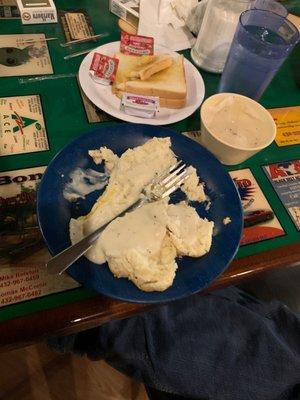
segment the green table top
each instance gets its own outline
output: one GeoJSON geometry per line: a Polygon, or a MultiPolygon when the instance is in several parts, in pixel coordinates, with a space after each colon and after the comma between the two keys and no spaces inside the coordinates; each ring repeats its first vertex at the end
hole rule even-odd
{"type": "MultiPolygon", "coordinates": [[[[77,81],[75,77],[23,84],[19,84],[18,77],[0,78],[0,97],[39,94],[41,98],[48,135],[50,150],[43,152],[0,157],[0,171],[13,170],[46,165],[61,148],[75,138],[104,124],[111,124],[116,122],[89,123],[82,102],[77,81]]],[[[237,257],[242,257],[300,241],[300,235],[260,166],[275,162],[300,158],[300,145],[278,147],[274,142],[270,147],[255,156],[248,161],[231,169],[237,169],[250,168],[276,214],[286,233],[284,236],[241,247],[237,257]]],[[[35,33],[45,33],[47,37],[59,37],[59,41],[48,42],[49,49],[55,74],[76,73],[84,56],[65,61],[63,57],[67,50],[59,46],[59,42],[64,42],[64,35],[60,24],[22,25],[20,20],[1,20],[0,34],[35,33]]],[[[299,46],[280,70],[261,99],[261,104],[268,108],[300,105],[300,90],[296,83],[296,65],[300,52],[299,46]]],[[[80,288],[9,306],[0,308],[0,321],[31,313],[41,309],[51,308],[92,296],[92,292],[80,288]]],[[[117,26],[117,17],[110,13],[108,9],[108,1],[98,0],[81,0],[79,7],[88,10],[95,33],[108,32],[110,36],[98,41],[99,45],[108,42],[119,40],[120,32],[117,26]]],[[[200,129],[199,109],[192,116],[183,121],[168,126],[178,132],[200,129]]],[[[201,71],[206,87],[206,98],[215,93],[220,76],[201,71]]],[[[57,9],[71,9],[70,3],[65,0],[56,0],[57,9]]],[[[94,47],[94,43],[77,45],[75,51],[87,48],[94,47]]],[[[190,60],[189,50],[182,53],[190,60]]]]}

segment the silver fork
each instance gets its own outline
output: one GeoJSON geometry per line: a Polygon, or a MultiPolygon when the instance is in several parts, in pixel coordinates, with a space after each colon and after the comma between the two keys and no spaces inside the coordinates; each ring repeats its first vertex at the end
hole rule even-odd
{"type": "Polygon", "coordinates": [[[63,272],[79,258],[88,251],[99,236],[112,221],[118,217],[122,217],[127,213],[136,209],[144,205],[164,198],[170,195],[180,187],[188,177],[188,172],[186,169],[186,164],[181,163],[183,161],[179,161],[171,167],[165,172],[157,177],[146,187],[142,191],[139,200],[134,203],[112,219],[92,233],[75,244],[62,251],[51,259],[46,263],[48,272],[52,274],[60,274],[63,272]]]}

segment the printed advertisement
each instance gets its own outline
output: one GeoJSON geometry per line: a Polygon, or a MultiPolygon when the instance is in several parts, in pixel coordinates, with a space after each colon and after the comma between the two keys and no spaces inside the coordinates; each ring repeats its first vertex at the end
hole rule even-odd
{"type": "Polygon", "coordinates": [[[266,198],[261,190],[250,169],[242,169],[244,170],[232,171],[230,174],[238,189],[242,202],[244,213],[244,228],[241,243],[241,245],[244,245],[278,237],[284,235],[285,233],[266,198]]]}
{"type": "Polygon", "coordinates": [[[65,273],[58,278],[57,276],[48,274],[44,266],[40,267],[24,267],[4,268],[0,268],[0,307],[36,298],[50,294],[57,293],[81,286],[65,273]]]}
{"type": "Polygon", "coordinates": [[[265,166],[263,168],[269,179],[280,199],[283,204],[288,212],[297,229],[300,230],[300,160],[294,160],[290,161],[286,161],[278,163],[265,166]]]}
{"type": "Polygon", "coordinates": [[[49,256],[44,248],[43,241],[37,222],[36,207],[36,192],[45,167],[38,167],[14,171],[8,171],[0,173],[0,307],[6,305],[33,298],[47,294],[69,289],[79,285],[67,275],[64,275],[61,280],[54,276],[48,275],[44,265],[46,260],[49,256]]]}
{"type": "Polygon", "coordinates": [[[106,113],[91,102],[87,96],[86,96],[81,87],[79,82],[78,77],[77,77],[79,89],[86,114],[89,123],[94,123],[110,121],[116,120],[115,118],[106,113]]]}
{"type": "Polygon", "coordinates": [[[60,10],[59,13],[60,19],[64,33],[66,38],[66,42],[82,39],[88,38],[95,35],[94,31],[92,27],[88,13],[84,10],[60,10]]]}
{"type": "Polygon", "coordinates": [[[37,34],[24,34],[4,35],[0,35],[0,77],[31,75],[37,75],[52,74],[53,72],[50,56],[47,43],[45,40],[45,35],[41,33],[37,34]]]}
{"type": "Polygon", "coordinates": [[[270,109],[269,111],[271,114],[276,124],[277,128],[277,132],[275,140],[277,145],[280,147],[285,146],[300,144],[300,106],[296,106],[294,107],[290,107],[270,109]]]}
{"type": "Polygon", "coordinates": [[[28,250],[42,241],[41,235],[38,226],[36,214],[36,190],[45,169],[45,167],[32,168],[14,171],[9,171],[0,173],[0,262],[0,266],[6,265],[6,260],[12,259],[20,254],[26,254],[28,250]]]}
{"type": "Polygon", "coordinates": [[[16,0],[0,0],[0,19],[16,19],[20,18],[20,13],[17,5],[16,0]]]}
{"type": "Polygon", "coordinates": [[[42,107],[39,95],[32,95],[30,96],[8,97],[0,98],[0,156],[41,151],[47,151],[49,148],[42,107]]]}

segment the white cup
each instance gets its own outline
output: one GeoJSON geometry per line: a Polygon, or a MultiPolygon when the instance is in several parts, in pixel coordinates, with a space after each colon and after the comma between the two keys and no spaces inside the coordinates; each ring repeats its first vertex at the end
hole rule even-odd
{"type": "Polygon", "coordinates": [[[200,114],[201,118],[201,144],[214,154],[224,165],[233,165],[241,163],[268,146],[272,143],[276,135],[276,125],[271,115],[265,108],[255,101],[247,97],[238,94],[230,93],[219,93],[208,98],[202,105],[200,114]]]}

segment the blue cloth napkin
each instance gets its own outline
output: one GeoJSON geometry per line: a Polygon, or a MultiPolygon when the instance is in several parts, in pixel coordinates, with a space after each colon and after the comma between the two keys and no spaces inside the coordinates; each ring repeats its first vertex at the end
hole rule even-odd
{"type": "Polygon", "coordinates": [[[239,289],[231,287],[205,296],[193,296],[120,321],[111,322],[97,328],[66,337],[49,339],[49,345],[60,351],[86,354],[92,360],[103,359],[120,371],[159,391],[171,394],[170,399],[178,395],[193,399],[226,400],[300,400],[300,316],[294,314],[285,306],[279,302],[265,303],[259,301],[239,289]]]}

